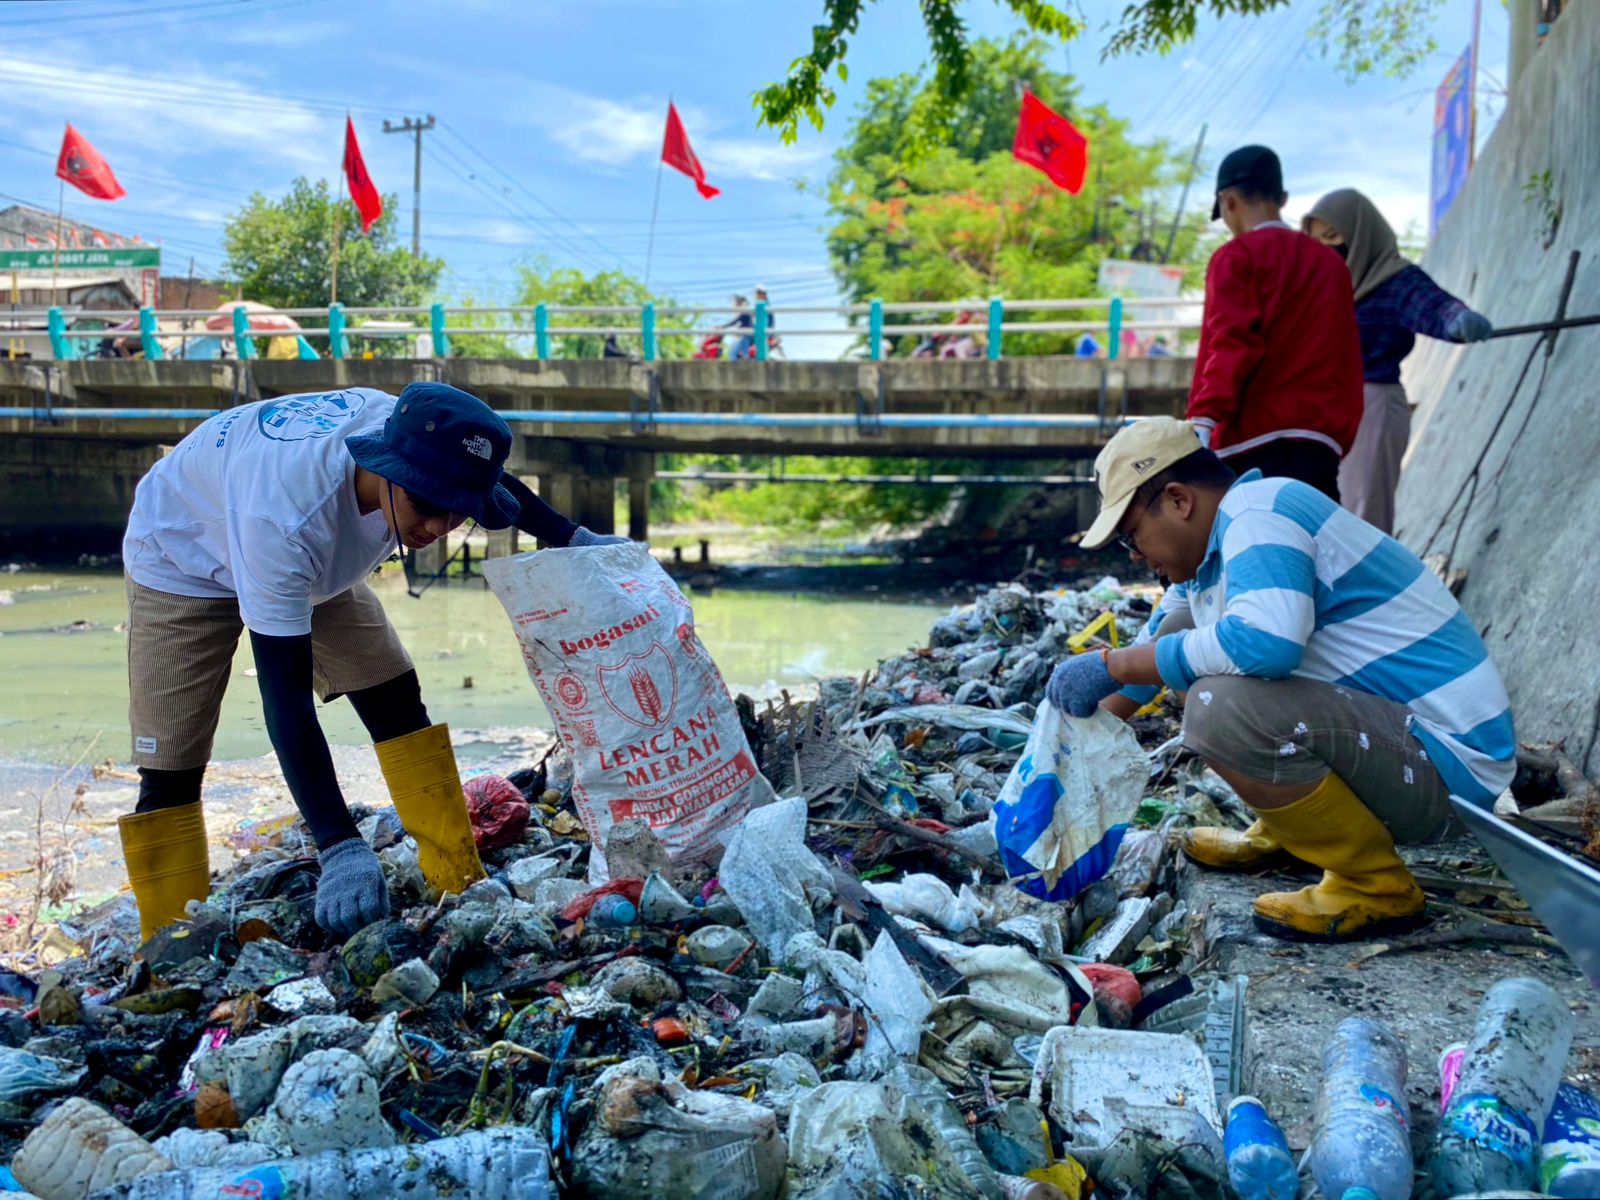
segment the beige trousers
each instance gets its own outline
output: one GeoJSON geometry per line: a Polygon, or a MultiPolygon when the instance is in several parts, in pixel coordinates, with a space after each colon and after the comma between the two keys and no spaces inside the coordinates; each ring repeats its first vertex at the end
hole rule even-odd
{"type": "Polygon", "coordinates": [[[1338,479],[1341,501],[1345,508],[1387,534],[1392,534],[1394,523],[1394,497],[1410,432],[1411,409],[1402,384],[1364,383],[1364,412],[1355,441],[1340,465],[1338,479]]]}

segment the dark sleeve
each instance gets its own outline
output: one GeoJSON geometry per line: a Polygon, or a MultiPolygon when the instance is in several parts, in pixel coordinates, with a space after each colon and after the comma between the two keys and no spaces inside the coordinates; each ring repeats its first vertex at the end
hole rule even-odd
{"type": "Polygon", "coordinates": [[[250,635],[268,734],[294,801],[320,850],[359,835],[342,797],[324,733],[317,720],[312,685],[312,641],[310,633],[287,637],[270,636],[251,631],[250,635]]]}
{"type": "Polygon", "coordinates": [[[1386,286],[1395,292],[1392,301],[1398,323],[1412,332],[1442,340],[1453,340],[1445,330],[1449,322],[1468,306],[1437,285],[1421,267],[1411,266],[1395,276],[1386,286]]]}
{"type": "Polygon", "coordinates": [[[517,529],[533,535],[548,546],[567,548],[578,526],[548,505],[519,479],[508,473],[503,473],[500,482],[517,500],[521,508],[521,515],[515,523],[517,529]]]}

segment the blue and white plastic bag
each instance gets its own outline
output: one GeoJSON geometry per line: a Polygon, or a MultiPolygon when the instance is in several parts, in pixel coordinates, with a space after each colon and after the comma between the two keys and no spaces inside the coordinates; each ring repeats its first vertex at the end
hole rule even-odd
{"type": "Polygon", "coordinates": [[[994,833],[1004,867],[1017,888],[1051,902],[1070,900],[1109,871],[1149,779],[1148,762],[1128,724],[1099,709],[1090,719],[1071,719],[1047,703],[1041,705],[1024,752],[1004,785],[992,813],[994,833]]]}

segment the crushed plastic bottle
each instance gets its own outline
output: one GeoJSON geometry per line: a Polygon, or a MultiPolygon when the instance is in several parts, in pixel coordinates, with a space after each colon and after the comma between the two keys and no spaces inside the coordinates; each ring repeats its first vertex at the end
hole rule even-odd
{"type": "Polygon", "coordinates": [[[108,1189],[120,1194],[122,1188],[144,1176],[169,1171],[172,1163],[148,1142],[101,1107],[79,1096],[64,1100],[28,1137],[12,1161],[12,1170],[21,1186],[44,1200],[77,1200],[93,1191],[108,1189]]]}
{"type": "Polygon", "coordinates": [[[1537,1152],[1544,1123],[1551,1111],[1574,1033],[1574,1018],[1564,999],[1546,984],[1531,978],[1509,978],[1496,983],[1484,996],[1448,1111],[1442,1116],[1436,1136],[1431,1175],[1442,1196],[1505,1189],[1532,1190],[1538,1182],[1537,1152]]]}
{"type": "Polygon", "coordinates": [[[638,918],[638,910],[636,905],[624,896],[616,894],[607,894],[600,897],[589,910],[588,921],[593,925],[607,927],[624,927],[634,924],[638,918]]]}
{"type": "Polygon", "coordinates": [[[1412,1189],[1413,1169],[1409,1111],[1405,1093],[1407,1059],[1403,1042],[1381,1022],[1363,1018],[1348,1018],[1339,1025],[1323,1051],[1321,1083],[1315,1109],[1315,1132],[1309,1158],[1314,1179],[1323,1196],[1355,1200],[1364,1188],[1377,1200],[1408,1200],[1412,1189]]]}
{"type": "Polygon", "coordinates": [[[1230,1183],[1243,1200],[1294,1200],[1299,1191],[1299,1180],[1294,1159],[1290,1153],[1285,1135],[1258,1099],[1252,1096],[1238,1096],[1228,1106],[1224,1144],[1230,1183]]]}
{"type": "Polygon", "coordinates": [[[479,1200],[548,1200],[552,1195],[548,1149],[539,1134],[525,1127],[506,1127],[423,1143],[284,1159],[245,1168],[205,1168],[146,1176],[127,1188],[98,1193],[89,1200],[218,1200],[243,1196],[272,1197],[276,1200],[395,1200],[457,1200],[464,1195],[479,1200]]]}
{"type": "Polygon", "coordinates": [[[1600,1196],[1600,1099],[1572,1085],[1563,1083],[1559,1088],[1550,1114],[1544,1125],[1540,1153],[1539,1190],[1551,1196],[1576,1198],[1600,1196]]]}

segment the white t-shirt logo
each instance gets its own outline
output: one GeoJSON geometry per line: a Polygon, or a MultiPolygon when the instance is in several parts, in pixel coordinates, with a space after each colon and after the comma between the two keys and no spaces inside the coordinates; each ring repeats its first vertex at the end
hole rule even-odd
{"type": "Polygon", "coordinates": [[[361,412],[366,402],[365,397],[353,392],[331,392],[322,394],[291,396],[263,403],[258,416],[259,428],[266,437],[280,441],[293,442],[329,436],[361,412]]]}
{"type": "Polygon", "coordinates": [[[482,435],[473,435],[463,439],[462,443],[470,453],[486,460],[492,459],[492,444],[488,438],[482,435]]]}

